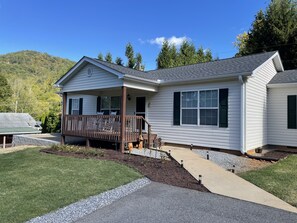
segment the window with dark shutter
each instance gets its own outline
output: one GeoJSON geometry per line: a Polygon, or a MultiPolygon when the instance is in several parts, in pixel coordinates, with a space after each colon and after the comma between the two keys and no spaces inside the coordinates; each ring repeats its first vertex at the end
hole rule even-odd
{"type": "Polygon", "coordinates": [[[69,115],[73,114],[72,113],[72,99],[69,99],[68,112],[69,115]]]}
{"type": "Polygon", "coordinates": [[[220,89],[219,92],[219,127],[223,127],[226,128],[228,127],[228,89],[220,89]]]}
{"type": "Polygon", "coordinates": [[[173,110],[173,125],[180,125],[180,92],[174,92],[173,110]]]}
{"type": "Polygon", "coordinates": [[[297,129],[297,96],[295,95],[289,95],[287,98],[287,123],[288,129],[297,129]]]}
{"type": "Polygon", "coordinates": [[[83,98],[80,98],[79,101],[79,115],[82,115],[83,113],[83,98]]]}

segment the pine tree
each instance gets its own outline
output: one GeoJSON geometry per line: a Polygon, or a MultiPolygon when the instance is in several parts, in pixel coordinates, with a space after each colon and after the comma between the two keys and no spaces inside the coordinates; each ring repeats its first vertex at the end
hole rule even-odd
{"type": "Polygon", "coordinates": [[[103,61],[103,54],[101,53],[98,54],[98,59],[103,61]]]}
{"type": "MultiPolygon", "coordinates": [[[[157,60],[156,58],[157,64],[158,69],[172,67],[173,54],[174,52],[172,51],[168,41],[166,39],[163,43],[161,50],[158,55],[157,60]]],[[[175,49],[176,51],[176,48],[175,49]]]]}
{"type": "Polygon", "coordinates": [[[105,61],[112,63],[112,54],[109,52],[108,52],[105,57],[105,61]]]}
{"type": "Polygon", "coordinates": [[[119,57],[117,57],[115,61],[116,64],[122,66],[123,66],[123,62],[121,58],[119,57]]]}
{"type": "Polygon", "coordinates": [[[278,50],[282,59],[283,64],[286,69],[292,69],[297,68],[297,7],[296,0],[271,0],[269,5],[265,12],[260,10],[257,14],[251,28],[248,33],[248,37],[241,43],[237,44],[239,51],[236,55],[245,55],[269,51],[273,51],[278,50]]]}
{"type": "Polygon", "coordinates": [[[142,70],[143,67],[142,62],[142,55],[139,53],[137,53],[135,59],[136,62],[135,69],[140,70],[142,70]]]}
{"type": "Polygon", "coordinates": [[[132,43],[128,43],[126,46],[125,56],[127,57],[128,61],[127,67],[132,68],[134,68],[135,64],[134,52],[133,47],[131,44],[132,43]]]}
{"type": "Polygon", "coordinates": [[[186,65],[193,64],[196,62],[196,51],[195,47],[193,43],[189,43],[188,41],[184,41],[181,46],[178,54],[180,66],[182,65],[186,65]]]}

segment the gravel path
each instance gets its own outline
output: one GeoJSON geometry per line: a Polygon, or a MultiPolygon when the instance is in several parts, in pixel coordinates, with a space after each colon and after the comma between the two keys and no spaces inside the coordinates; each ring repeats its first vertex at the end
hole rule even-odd
{"type": "Polygon", "coordinates": [[[121,198],[126,196],[151,183],[151,181],[147,178],[143,178],[134,181],[125,185],[119,187],[88,198],[77,202],[53,212],[51,212],[42,216],[34,218],[26,222],[29,223],[68,223],[76,221],[81,218],[99,209],[108,205],[121,198]]]}
{"type": "Polygon", "coordinates": [[[251,170],[256,169],[262,168],[271,164],[271,162],[257,160],[240,156],[238,156],[221,152],[205,150],[199,150],[195,149],[192,151],[196,153],[199,155],[203,158],[207,159],[207,151],[209,155],[209,160],[213,162],[227,170],[229,169],[233,169],[233,165],[235,165],[235,173],[243,172],[251,170]]]}

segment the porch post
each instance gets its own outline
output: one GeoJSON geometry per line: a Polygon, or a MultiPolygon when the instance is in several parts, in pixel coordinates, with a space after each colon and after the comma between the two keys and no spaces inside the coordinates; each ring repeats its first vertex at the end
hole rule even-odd
{"type": "Polygon", "coordinates": [[[127,91],[126,86],[122,86],[122,92],[121,97],[122,95],[121,102],[121,122],[120,139],[120,149],[122,153],[124,153],[125,143],[125,138],[126,120],[126,89],[127,91]]]}
{"type": "Polygon", "coordinates": [[[61,125],[61,144],[64,145],[65,143],[64,127],[65,122],[64,124],[65,119],[67,104],[67,94],[68,93],[64,92],[62,98],[62,110],[61,125]]]}

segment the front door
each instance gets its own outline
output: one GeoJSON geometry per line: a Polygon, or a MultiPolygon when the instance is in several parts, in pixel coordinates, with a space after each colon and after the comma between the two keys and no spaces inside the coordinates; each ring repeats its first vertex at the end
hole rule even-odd
{"type": "MultiPolygon", "coordinates": [[[[136,113],[134,113],[138,116],[142,116],[145,120],[146,103],[146,98],[144,97],[136,97],[136,113]]],[[[145,123],[146,122],[142,121],[142,129],[145,129],[145,123]]]]}

